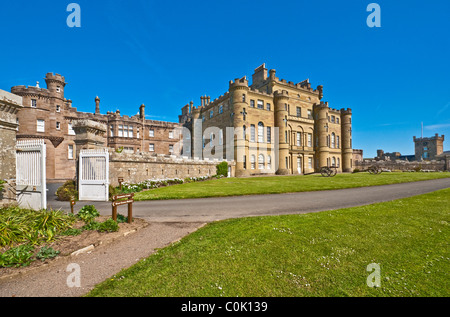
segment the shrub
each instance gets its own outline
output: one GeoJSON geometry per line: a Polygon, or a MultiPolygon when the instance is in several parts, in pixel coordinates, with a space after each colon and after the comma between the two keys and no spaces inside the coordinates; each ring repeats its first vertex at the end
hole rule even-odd
{"type": "Polygon", "coordinates": [[[96,217],[100,216],[99,212],[97,210],[94,205],[85,205],[87,206],[83,206],[78,213],[77,216],[87,224],[91,223],[96,217]]]}
{"type": "Polygon", "coordinates": [[[24,244],[10,249],[0,255],[0,267],[8,267],[17,266],[15,267],[23,266],[27,266],[31,263],[33,254],[34,247],[28,244],[24,244]]]}
{"type": "Polygon", "coordinates": [[[85,225],[80,229],[84,230],[97,230],[100,224],[99,222],[93,220],[93,221],[90,222],[85,225]]]}
{"type": "Polygon", "coordinates": [[[45,210],[35,211],[27,209],[23,209],[18,207],[11,207],[7,208],[0,208],[0,247],[8,246],[12,246],[13,244],[26,242],[33,244],[37,244],[43,240],[50,241],[54,239],[56,235],[68,229],[73,225],[75,218],[71,216],[64,215],[61,211],[45,210]]]}
{"type": "Polygon", "coordinates": [[[75,181],[71,180],[69,180],[60,187],[57,189],[56,194],[59,200],[62,201],[69,201],[72,199],[78,200],[78,192],[76,189],[76,185],[75,181]]]}
{"type": "Polygon", "coordinates": [[[109,219],[104,222],[100,223],[97,229],[100,232],[115,232],[119,230],[119,227],[117,222],[112,219],[109,219]]]}
{"type": "Polygon", "coordinates": [[[353,173],[356,173],[360,172],[360,169],[356,168],[353,170],[353,173]]]}
{"type": "Polygon", "coordinates": [[[218,176],[222,175],[223,177],[227,177],[228,175],[228,163],[226,162],[222,162],[216,166],[216,173],[218,176]]]}
{"type": "Polygon", "coordinates": [[[36,258],[42,260],[40,261],[44,261],[47,259],[53,258],[57,256],[60,252],[55,250],[51,247],[43,246],[40,250],[36,255],[36,258]]]}

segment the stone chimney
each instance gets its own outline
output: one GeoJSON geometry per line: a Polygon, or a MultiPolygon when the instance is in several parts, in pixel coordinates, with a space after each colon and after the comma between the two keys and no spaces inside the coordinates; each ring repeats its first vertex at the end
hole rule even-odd
{"type": "Polygon", "coordinates": [[[95,109],[95,114],[100,114],[100,98],[97,96],[95,99],[96,108],[95,109]]]}
{"type": "Polygon", "coordinates": [[[145,119],[145,106],[146,105],[142,104],[139,109],[140,109],[140,119],[145,119]]]}

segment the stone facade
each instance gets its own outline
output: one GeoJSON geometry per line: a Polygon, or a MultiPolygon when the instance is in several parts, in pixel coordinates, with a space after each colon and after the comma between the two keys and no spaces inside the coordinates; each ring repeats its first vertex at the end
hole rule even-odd
{"type": "MultiPolygon", "coordinates": [[[[133,183],[137,183],[152,179],[177,178],[184,179],[190,177],[212,176],[216,174],[216,166],[221,162],[218,160],[203,160],[191,159],[187,157],[178,157],[171,155],[140,153],[133,154],[127,153],[118,153],[114,151],[110,151],[110,171],[109,180],[111,185],[115,187],[119,185],[118,179],[122,178],[124,182],[133,183]]],[[[234,162],[228,162],[232,176],[234,176],[234,162]]]]}
{"type": "Polygon", "coordinates": [[[339,171],[347,172],[352,170],[351,109],[334,109],[329,107],[328,102],[323,102],[323,86],[319,85],[316,89],[312,89],[308,79],[296,84],[276,77],[276,71],[272,69],[268,71],[264,64],[254,70],[251,86],[245,76],[229,82],[229,89],[225,94],[212,101],[208,96],[201,97],[201,103],[197,108],[191,103],[183,107],[179,120],[189,132],[190,140],[184,143],[184,154],[194,157],[209,157],[233,159],[236,161],[236,176],[244,176],[268,173],[285,174],[302,174],[317,171],[324,166],[337,166],[339,171]],[[233,134],[227,132],[227,128],[233,128],[233,134]]]}
{"type": "Polygon", "coordinates": [[[16,151],[15,147],[16,143],[16,135],[18,127],[17,120],[17,113],[23,108],[22,103],[22,97],[0,90],[0,180],[6,181],[7,183],[3,185],[4,189],[0,194],[0,205],[12,203],[16,201],[15,179],[16,177],[16,151]]]}
{"type": "Polygon", "coordinates": [[[35,87],[15,86],[10,89],[13,93],[22,97],[24,107],[18,117],[20,124],[17,139],[44,139],[47,146],[47,159],[46,166],[48,182],[59,182],[74,178],[76,171],[76,155],[79,151],[78,147],[81,141],[86,136],[81,136],[77,139],[75,127],[80,127],[78,131],[82,133],[88,132],[85,128],[81,128],[77,121],[86,121],[97,122],[103,126],[103,133],[98,142],[103,142],[104,146],[130,153],[147,152],[162,154],[179,154],[180,149],[178,145],[181,138],[179,131],[181,124],[151,120],[145,119],[145,106],[141,104],[139,114],[134,116],[121,116],[119,110],[105,114],[100,114],[100,97],[95,97],[95,113],[78,112],[72,105],[72,101],[65,98],[64,90],[67,84],[64,77],[58,74],[47,73],[45,77],[47,88],[40,88],[38,82],[35,87]]]}
{"type": "Polygon", "coordinates": [[[436,133],[434,137],[422,138],[416,138],[414,135],[413,139],[415,144],[415,159],[419,161],[420,160],[434,160],[438,156],[443,153],[443,149],[444,135],[440,136],[436,133]]]}

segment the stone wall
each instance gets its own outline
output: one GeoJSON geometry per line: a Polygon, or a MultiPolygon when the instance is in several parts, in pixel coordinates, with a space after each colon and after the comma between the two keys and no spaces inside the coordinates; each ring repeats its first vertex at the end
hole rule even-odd
{"type": "MultiPolygon", "coordinates": [[[[202,160],[190,159],[186,157],[179,157],[159,154],[155,155],[144,153],[128,154],[130,153],[118,153],[114,151],[110,152],[109,179],[111,185],[118,186],[118,178],[123,178],[124,182],[133,183],[138,183],[149,179],[180,178],[182,179],[190,177],[211,176],[216,175],[216,165],[222,161],[216,160],[202,160]]],[[[231,176],[234,177],[235,163],[229,161],[228,164],[231,168],[231,176]]]]}
{"type": "Polygon", "coordinates": [[[417,161],[410,162],[401,160],[391,161],[381,161],[369,160],[365,160],[362,162],[354,162],[354,167],[363,171],[367,169],[368,167],[376,165],[381,167],[381,168],[393,171],[414,171],[418,170],[433,171],[448,171],[450,167],[448,161],[442,160],[438,161],[436,160],[419,162],[417,161]]]}
{"type": "Polygon", "coordinates": [[[16,142],[16,134],[18,126],[17,121],[17,113],[22,107],[22,98],[13,94],[0,90],[0,179],[8,182],[3,185],[4,189],[0,194],[0,205],[12,203],[16,201],[15,181],[16,175],[16,152],[15,148],[16,142]]]}

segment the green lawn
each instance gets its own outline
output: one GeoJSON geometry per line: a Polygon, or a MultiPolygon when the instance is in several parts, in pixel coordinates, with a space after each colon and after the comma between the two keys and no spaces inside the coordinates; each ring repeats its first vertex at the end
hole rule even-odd
{"type": "Polygon", "coordinates": [[[87,296],[206,296],[219,297],[250,296],[254,297],[267,296],[416,296],[450,296],[450,255],[448,243],[450,239],[450,188],[436,192],[394,201],[359,207],[299,215],[256,217],[233,219],[211,223],[168,247],[161,250],[95,287],[87,296]],[[378,263],[381,269],[381,285],[377,288],[368,288],[366,281],[370,273],[366,269],[370,263],[378,263]]]}
{"type": "Polygon", "coordinates": [[[415,172],[406,173],[396,172],[394,173],[383,173],[379,175],[370,175],[369,173],[339,174],[331,178],[323,177],[320,175],[278,176],[243,178],[229,178],[217,179],[201,182],[196,182],[159,188],[138,193],[134,196],[134,200],[180,199],[187,198],[197,198],[259,194],[275,194],[280,193],[337,189],[390,184],[408,182],[450,177],[450,173],[446,172],[435,172],[431,173],[415,172]]]}

